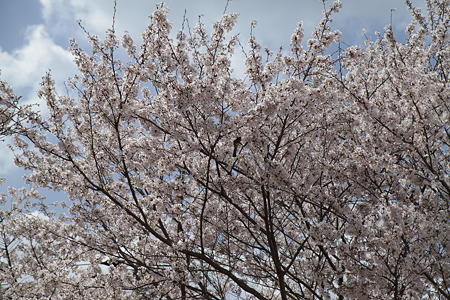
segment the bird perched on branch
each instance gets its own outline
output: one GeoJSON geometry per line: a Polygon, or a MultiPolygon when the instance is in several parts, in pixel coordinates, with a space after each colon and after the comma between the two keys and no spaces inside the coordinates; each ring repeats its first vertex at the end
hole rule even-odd
{"type": "Polygon", "coordinates": [[[237,149],[242,140],[241,137],[237,137],[233,142],[234,149],[233,152],[233,157],[236,157],[237,153],[237,149]]]}

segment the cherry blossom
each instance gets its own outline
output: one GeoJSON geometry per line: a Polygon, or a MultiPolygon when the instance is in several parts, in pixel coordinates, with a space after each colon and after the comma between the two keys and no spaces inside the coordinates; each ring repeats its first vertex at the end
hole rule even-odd
{"type": "MultiPolygon", "coordinates": [[[[4,296],[9,298],[96,299],[450,299],[449,221],[450,217],[449,139],[450,1],[428,0],[425,15],[407,2],[415,21],[406,28],[406,41],[400,41],[389,25],[376,39],[345,48],[340,44],[341,32],[331,27],[332,18],[342,5],[338,2],[330,5],[308,41],[300,24],[292,35],[290,50],[273,52],[263,48],[251,34],[245,54],[246,78],[235,77],[230,60],[243,42],[232,32],[238,16],[230,13],[214,24],[210,33],[201,22],[174,35],[163,4],[152,15],[139,45],[126,32],[120,40],[111,28],[102,42],[98,36],[88,36],[92,47],[90,55],[73,40],[70,48],[80,72],[68,82],[75,96],[59,95],[51,74],[44,75],[38,96],[47,102],[48,116],[27,109],[24,120],[14,123],[17,128],[13,147],[17,165],[29,170],[28,181],[36,188],[47,188],[66,193],[71,201],[49,204],[33,190],[11,191],[16,203],[12,211],[2,211],[2,255],[0,274],[4,296]],[[66,213],[55,214],[53,205],[61,207],[66,213]]],[[[19,99],[6,84],[0,86],[5,99],[19,99]]]]}

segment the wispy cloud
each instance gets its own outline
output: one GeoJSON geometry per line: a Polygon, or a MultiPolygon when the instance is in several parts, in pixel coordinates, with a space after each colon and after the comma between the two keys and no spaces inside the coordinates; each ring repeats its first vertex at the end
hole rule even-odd
{"type": "Polygon", "coordinates": [[[44,75],[46,71],[51,70],[57,76],[62,76],[67,74],[71,71],[75,71],[75,66],[71,54],[52,40],[47,33],[43,25],[36,25],[28,28],[27,41],[25,45],[11,53],[0,50],[0,67],[2,71],[2,77],[6,80],[16,89],[26,90],[30,88],[34,90],[37,88],[40,78],[44,75]]]}

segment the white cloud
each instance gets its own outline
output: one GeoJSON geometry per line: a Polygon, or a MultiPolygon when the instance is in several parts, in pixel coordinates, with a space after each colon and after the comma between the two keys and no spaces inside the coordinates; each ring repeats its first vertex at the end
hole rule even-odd
{"type": "Polygon", "coordinates": [[[88,0],[40,0],[42,7],[42,13],[46,24],[52,34],[69,38],[68,35],[73,34],[79,35],[81,32],[76,24],[76,20],[83,20],[83,26],[90,32],[97,34],[104,32],[106,29],[111,27],[113,15],[113,1],[109,0],[98,0],[94,1],[88,0]]]}
{"type": "Polygon", "coordinates": [[[56,77],[67,77],[68,71],[75,71],[75,66],[71,54],[60,46],[56,45],[48,35],[43,25],[36,25],[28,28],[27,37],[27,42],[23,47],[16,50],[11,53],[5,52],[0,50],[0,67],[2,71],[2,78],[8,82],[15,90],[27,88],[32,86],[36,87],[43,75],[50,69],[56,77]]]}
{"type": "MultiPolygon", "coordinates": [[[[27,33],[27,40],[23,47],[15,50],[11,53],[4,51],[0,48],[0,61],[1,79],[7,81],[13,88],[17,94],[23,96],[23,103],[40,103],[36,95],[42,77],[49,69],[58,84],[59,91],[63,88],[63,84],[67,77],[73,75],[76,70],[75,64],[72,62],[73,58],[69,52],[54,43],[47,33],[43,25],[38,25],[29,27],[27,33]]],[[[14,169],[13,158],[5,142],[1,142],[0,147],[0,176],[10,172],[14,169]]]]}

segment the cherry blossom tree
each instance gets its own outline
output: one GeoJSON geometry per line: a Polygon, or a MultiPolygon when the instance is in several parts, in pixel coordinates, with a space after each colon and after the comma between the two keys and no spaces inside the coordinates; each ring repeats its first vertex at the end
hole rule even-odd
{"type": "Polygon", "coordinates": [[[230,13],[214,24],[210,35],[202,23],[173,35],[164,5],[155,10],[138,46],[126,32],[119,41],[114,30],[109,30],[104,41],[90,34],[91,55],[73,41],[70,48],[80,72],[67,83],[77,96],[58,94],[50,73],[43,77],[39,96],[47,102],[48,116],[28,110],[14,144],[17,164],[31,172],[27,179],[35,186],[65,192],[71,201],[55,203],[68,211],[59,215],[33,191],[16,192],[16,213],[10,214],[9,235],[21,241],[0,268],[5,295],[12,298],[91,299],[450,299],[450,261],[448,253],[450,225],[449,131],[450,7],[449,0],[427,0],[427,10],[423,13],[406,1],[415,20],[406,29],[406,41],[399,41],[389,25],[375,40],[366,40],[365,44],[342,48],[341,33],[330,28],[331,16],[341,8],[337,1],[324,11],[323,19],[306,42],[301,25],[293,33],[288,51],[273,52],[262,48],[254,35],[250,37],[245,55],[246,78],[236,76],[231,62],[242,43],[231,33],[238,16],[230,13]],[[38,204],[40,214],[31,214],[38,204]]]}

